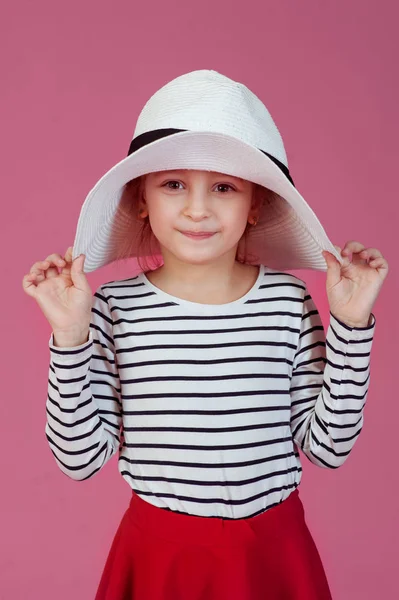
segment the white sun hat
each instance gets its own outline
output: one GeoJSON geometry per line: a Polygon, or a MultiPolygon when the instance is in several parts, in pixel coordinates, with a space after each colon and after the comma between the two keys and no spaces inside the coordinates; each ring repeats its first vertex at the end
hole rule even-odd
{"type": "Polygon", "coordinates": [[[273,201],[260,208],[258,224],[247,232],[246,250],[257,262],[278,270],[310,269],[326,271],[328,266],[321,252],[327,249],[342,264],[343,260],[312,209],[296,189],[289,171],[287,158],[282,138],[268,110],[259,98],[244,85],[213,70],[197,70],[182,75],[169,82],[154,93],[144,106],[138,118],[127,156],[105,173],[88,194],[81,208],[73,248],[73,258],[85,253],[84,271],[91,272],[116,260],[122,247],[126,247],[127,235],[131,240],[131,257],[142,256],[138,240],[142,222],[133,210],[129,211],[121,200],[127,182],[150,172],[181,169],[206,170],[228,174],[256,183],[274,192],[273,201]]]}

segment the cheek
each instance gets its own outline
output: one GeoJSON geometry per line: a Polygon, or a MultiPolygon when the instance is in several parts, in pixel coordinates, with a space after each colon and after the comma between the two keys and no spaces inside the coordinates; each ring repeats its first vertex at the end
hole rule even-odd
{"type": "Polygon", "coordinates": [[[237,232],[238,231],[242,231],[245,229],[247,222],[250,205],[251,204],[244,201],[236,204],[232,204],[227,210],[223,211],[222,221],[227,229],[237,232]]]}
{"type": "Polygon", "coordinates": [[[160,234],[167,229],[169,229],[175,223],[176,219],[175,211],[170,206],[166,206],[165,203],[161,202],[159,203],[154,203],[148,206],[149,212],[149,218],[151,227],[155,235],[159,232],[160,234]]]}

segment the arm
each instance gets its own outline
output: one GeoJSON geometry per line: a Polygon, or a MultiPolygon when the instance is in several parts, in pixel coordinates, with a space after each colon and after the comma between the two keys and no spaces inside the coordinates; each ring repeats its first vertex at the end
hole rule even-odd
{"type": "Polygon", "coordinates": [[[330,322],[326,337],[318,311],[306,287],[305,288],[299,340],[293,366],[290,392],[292,401],[291,406],[291,427],[293,438],[311,462],[321,467],[336,468],[343,464],[350,452],[363,426],[363,413],[370,381],[370,355],[375,327],[375,316],[371,314],[371,324],[363,328],[352,328],[337,320],[330,311],[330,322]]]}
{"type": "Polygon", "coordinates": [[[120,390],[120,382],[114,349],[112,317],[107,300],[100,285],[93,296],[92,314],[88,341],[78,346],[67,348],[54,346],[53,332],[49,340],[50,360],[46,409],[47,417],[45,431],[50,448],[61,471],[71,478],[77,480],[87,479],[99,471],[117,450],[120,442],[121,411],[120,390]]]}

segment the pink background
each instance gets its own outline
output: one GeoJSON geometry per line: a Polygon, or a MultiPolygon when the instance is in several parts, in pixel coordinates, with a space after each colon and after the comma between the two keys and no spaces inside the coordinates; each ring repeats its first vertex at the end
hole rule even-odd
{"type": "MultiPolygon", "coordinates": [[[[264,100],[282,133],[295,184],[317,213],[332,242],[342,246],[350,238],[381,250],[391,267],[374,309],[377,320],[365,427],[348,461],[337,471],[320,469],[303,458],[304,474],[301,490],[309,524],[323,559],[335,600],[367,600],[399,598],[397,578],[398,514],[397,438],[398,402],[396,386],[398,325],[397,295],[398,225],[398,152],[397,5],[394,1],[278,2],[267,0],[239,2],[207,0],[196,4],[182,0],[164,3],[91,0],[56,3],[49,0],[16,1],[3,8],[1,23],[2,60],[2,172],[1,226],[2,286],[1,301],[2,363],[1,426],[0,597],[8,600],[32,598],[65,600],[93,598],[111,541],[130,497],[129,487],[119,476],[115,457],[94,479],[74,483],[58,470],[44,435],[50,328],[35,301],[22,292],[22,279],[34,262],[73,244],[76,224],[85,195],[103,173],[126,155],[139,111],[149,96],[170,79],[193,69],[211,68],[244,83],[264,100]]],[[[328,314],[324,272],[295,271],[307,281],[327,328],[328,314]]],[[[121,267],[109,267],[88,275],[92,288],[113,278],[127,277],[136,272],[134,263],[121,267]]]]}

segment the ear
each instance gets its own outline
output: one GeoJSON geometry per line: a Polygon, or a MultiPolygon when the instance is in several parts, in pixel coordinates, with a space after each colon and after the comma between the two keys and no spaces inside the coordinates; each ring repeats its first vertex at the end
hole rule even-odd
{"type": "Polygon", "coordinates": [[[145,189],[144,182],[142,181],[139,188],[138,193],[138,207],[139,217],[144,218],[148,216],[148,209],[145,197],[145,189]]]}
{"type": "Polygon", "coordinates": [[[263,203],[266,190],[265,190],[260,186],[256,184],[254,184],[252,194],[252,199],[251,203],[250,214],[257,215],[263,203]]]}
{"type": "Polygon", "coordinates": [[[147,204],[145,198],[143,194],[140,194],[139,197],[138,202],[138,206],[139,210],[147,210],[147,204]]]}

